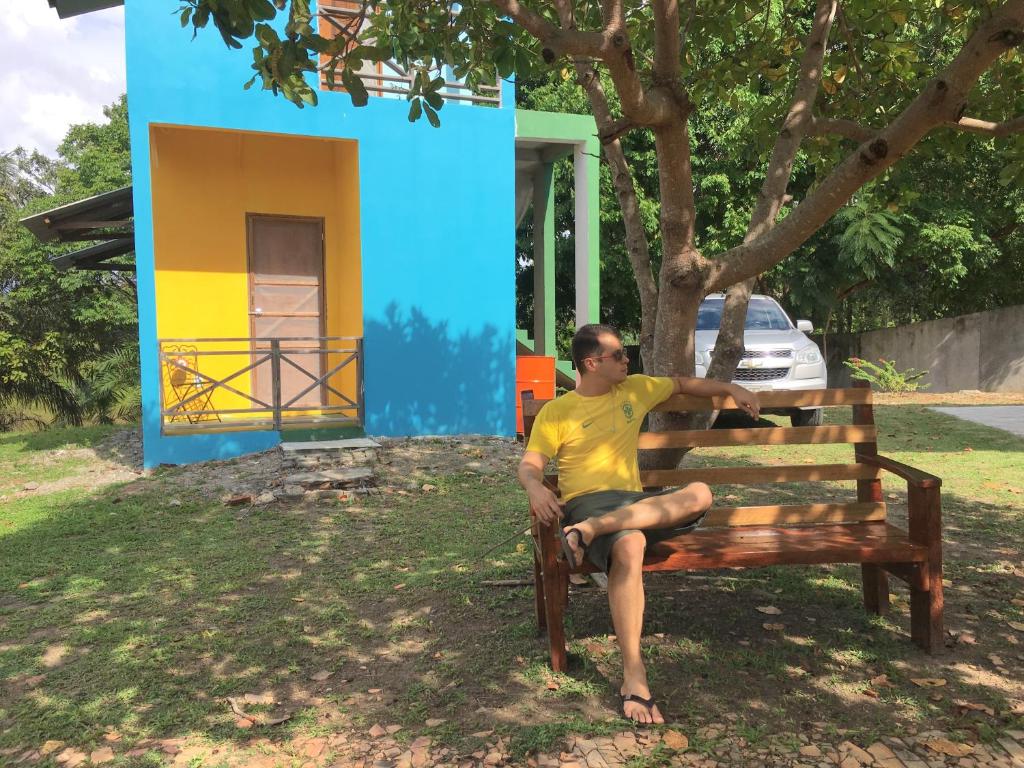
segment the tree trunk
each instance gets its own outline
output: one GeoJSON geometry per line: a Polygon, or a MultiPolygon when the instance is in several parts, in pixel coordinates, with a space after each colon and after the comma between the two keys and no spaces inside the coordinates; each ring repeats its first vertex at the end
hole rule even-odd
{"type": "MultiPolygon", "coordinates": [[[[662,205],[660,220],[663,250],[663,259],[659,277],[658,311],[655,325],[654,368],[647,373],[655,375],[693,376],[695,372],[694,333],[699,306],[705,294],[704,281],[704,259],[695,247],[695,217],[688,126],[683,115],[680,120],[655,130],[656,148],[659,164],[659,182],[662,205]]],[[[652,413],[649,418],[650,429],[659,431],[700,428],[694,419],[702,415],[652,413]]],[[[645,468],[671,468],[677,465],[686,451],[678,449],[645,451],[640,461],[645,468]]]]}

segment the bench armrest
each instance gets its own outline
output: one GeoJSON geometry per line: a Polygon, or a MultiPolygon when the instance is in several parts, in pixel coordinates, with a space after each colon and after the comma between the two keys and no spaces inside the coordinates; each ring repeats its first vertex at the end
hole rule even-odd
{"type": "Polygon", "coordinates": [[[941,488],[941,482],[940,478],[884,456],[858,454],[856,458],[858,462],[886,470],[906,480],[909,485],[919,488],[941,488]]]}

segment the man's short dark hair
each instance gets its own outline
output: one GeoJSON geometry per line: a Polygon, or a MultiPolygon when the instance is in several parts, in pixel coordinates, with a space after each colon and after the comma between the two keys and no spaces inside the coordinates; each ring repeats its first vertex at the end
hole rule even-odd
{"type": "Polygon", "coordinates": [[[593,357],[600,355],[602,348],[599,339],[601,335],[608,334],[612,335],[621,341],[621,337],[617,329],[611,326],[602,324],[587,324],[578,329],[573,338],[571,348],[572,360],[577,370],[582,374],[585,370],[583,364],[584,358],[593,357]]]}

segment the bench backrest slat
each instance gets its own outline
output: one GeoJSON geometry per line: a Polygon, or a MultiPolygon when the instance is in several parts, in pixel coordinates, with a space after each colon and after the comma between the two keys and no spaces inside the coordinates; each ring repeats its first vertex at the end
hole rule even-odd
{"type": "MultiPolygon", "coordinates": [[[[761,391],[757,393],[761,408],[810,407],[868,405],[872,404],[872,392],[869,388],[853,387],[855,388],[799,391],[761,391]]],[[[737,405],[732,398],[719,396],[707,398],[687,395],[676,395],[669,398],[654,408],[655,411],[701,411],[735,409],[737,405]]]]}
{"type": "Polygon", "coordinates": [[[641,482],[644,487],[657,487],[680,486],[699,481],[710,485],[723,484],[748,485],[793,482],[828,481],[874,479],[881,475],[881,469],[863,464],[824,464],[820,465],[803,465],[706,467],[669,470],[648,470],[640,472],[641,482]]]}
{"type": "Polygon", "coordinates": [[[870,503],[852,502],[850,503],[819,503],[799,505],[776,505],[729,507],[712,507],[703,523],[703,527],[735,527],[769,525],[797,525],[847,523],[886,520],[886,503],[870,503]]]}
{"type": "Polygon", "coordinates": [[[639,449],[685,448],[698,447],[721,447],[755,445],[854,443],[874,443],[878,431],[872,426],[828,425],[816,427],[784,427],[694,430],[659,432],[642,432],[639,439],[639,449]]]}
{"type": "MultiPolygon", "coordinates": [[[[676,487],[699,481],[714,485],[758,485],[776,483],[854,480],[858,487],[858,502],[728,507],[712,507],[703,525],[709,527],[794,526],[885,521],[886,507],[881,494],[880,469],[858,462],[849,464],[830,464],[723,466],[641,471],[641,483],[646,488],[676,487]]],[[[874,425],[871,390],[860,381],[849,389],[758,393],[762,408],[787,408],[803,406],[853,406],[853,424],[810,427],[756,427],[752,428],[642,432],[639,438],[639,450],[653,450],[669,448],[712,448],[762,445],[853,444],[855,456],[877,454],[877,429],[874,425]]],[[[703,411],[735,408],[736,404],[727,397],[705,398],[674,396],[655,408],[659,411],[703,411]]],[[[524,423],[527,441],[537,414],[547,401],[524,399],[523,404],[524,423]]],[[[557,474],[545,478],[553,487],[557,487],[557,474]]]]}
{"type": "MultiPolygon", "coordinates": [[[[762,408],[813,407],[870,405],[872,401],[872,391],[868,388],[856,386],[854,388],[800,391],[758,392],[758,397],[762,408]]],[[[683,395],[677,395],[669,398],[654,408],[655,411],[703,411],[733,409],[738,407],[731,398],[725,397],[706,398],[683,395]]],[[[548,400],[532,399],[522,400],[524,418],[534,417],[548,400]]]]}

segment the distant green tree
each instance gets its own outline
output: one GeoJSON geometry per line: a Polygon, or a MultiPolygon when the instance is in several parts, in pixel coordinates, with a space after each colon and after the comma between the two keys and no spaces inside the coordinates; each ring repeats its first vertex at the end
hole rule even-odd
{"type": "Polygon", "coordinates": [[[60,146],[56,161],[19,149],[2,156],[0,172],[0,407],[7,420],[37,408],[63,421],[78,424],[84,419],[104,420],[135,415],[139,409],[130,405],[137,382],[137,318],[135,286],[131,272],[72,271],[55,271],[49,259],[56,252],[83,247],[86,243],[55,247],[42,245],[17,222],[19,218],[125,185],[131,182],[126,102],[124,98],[105,109],[106,123],[74,125],[60,146]]]}

